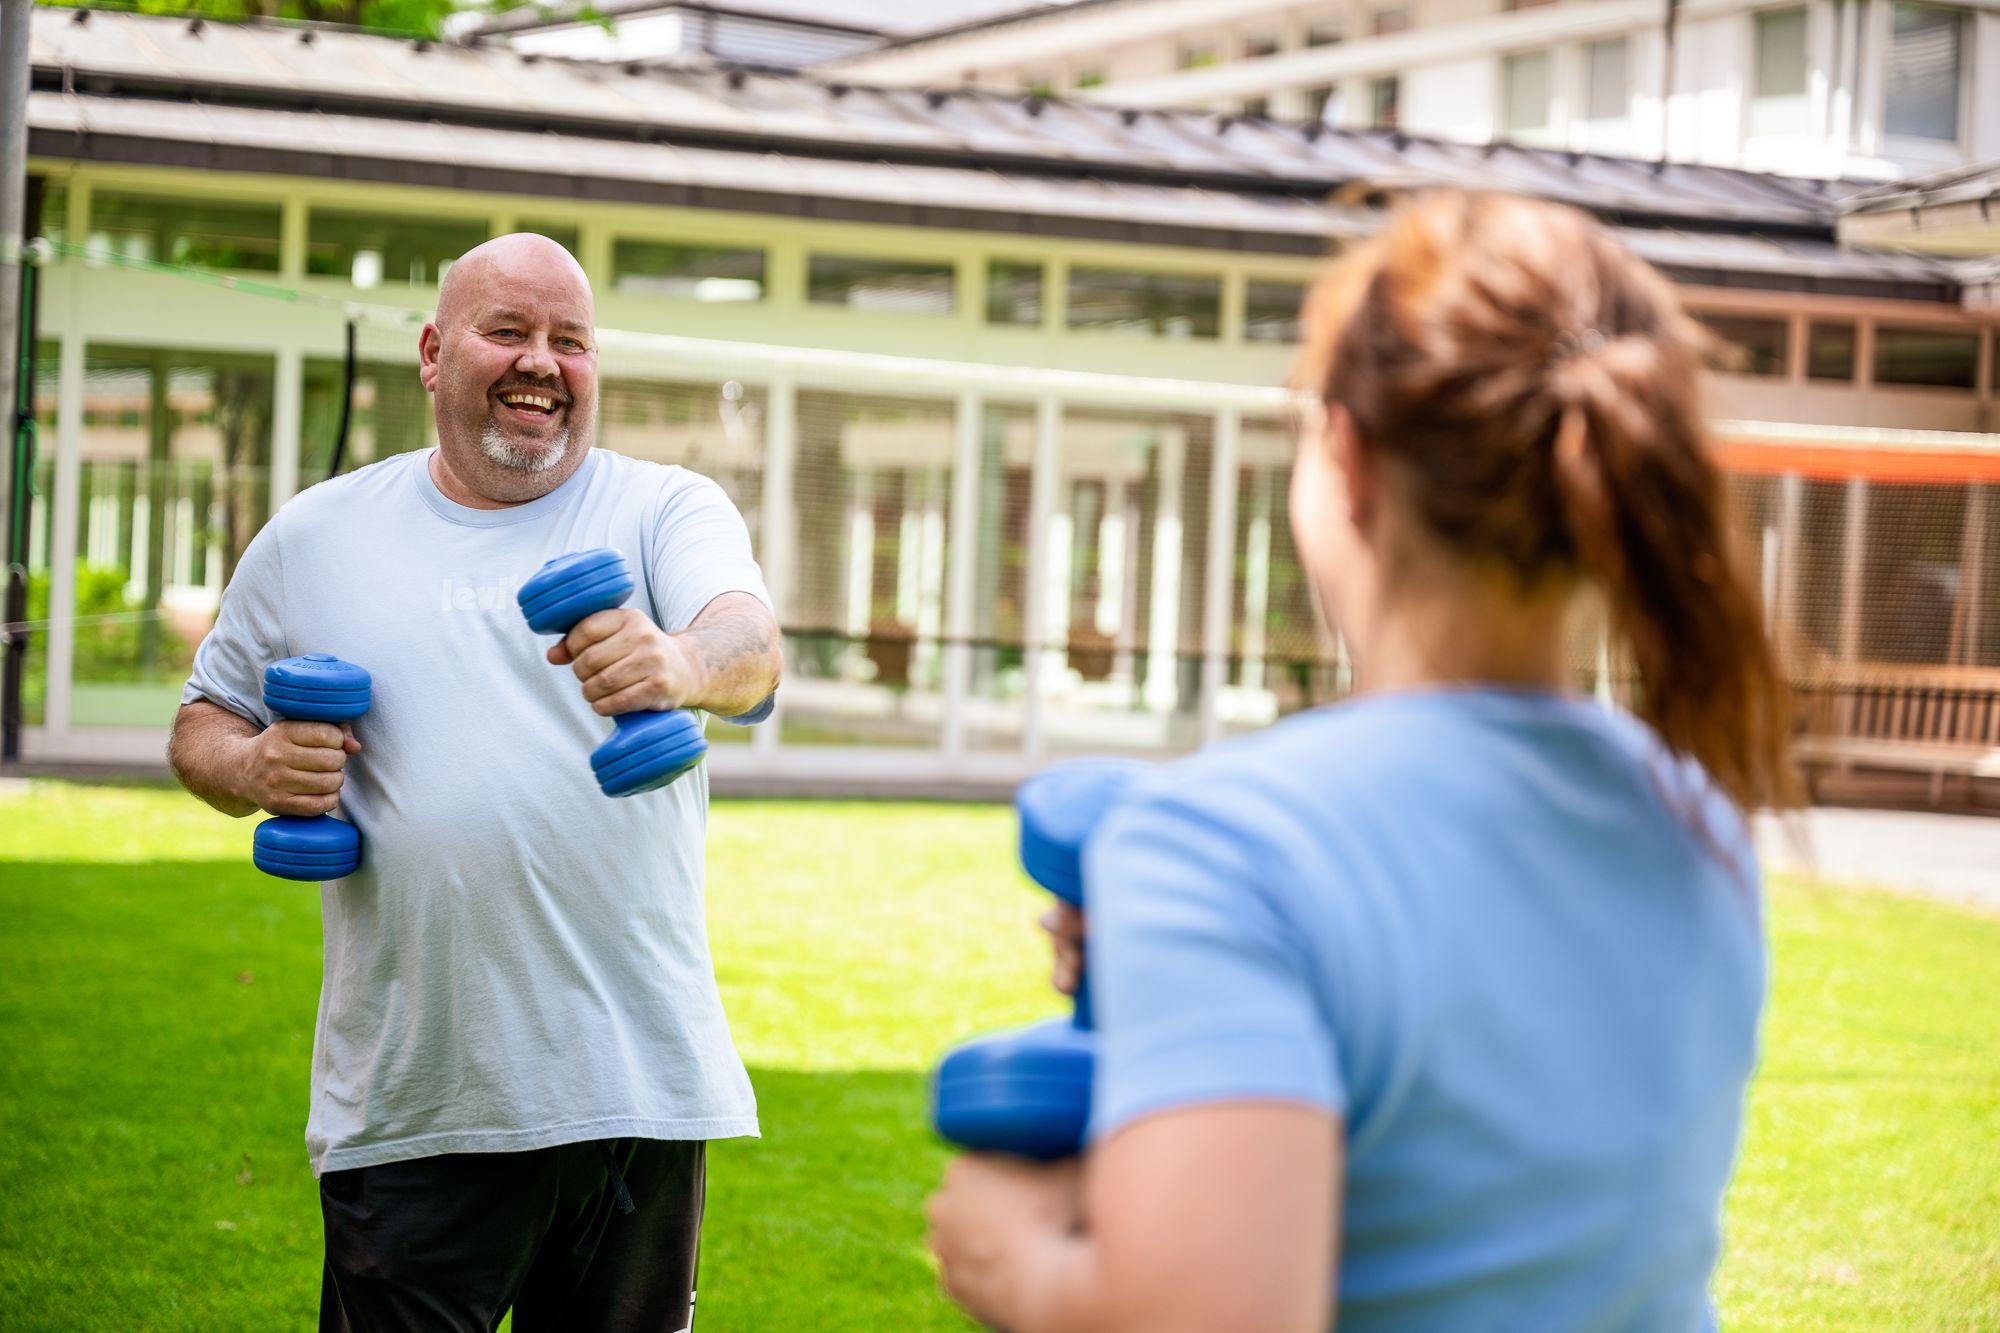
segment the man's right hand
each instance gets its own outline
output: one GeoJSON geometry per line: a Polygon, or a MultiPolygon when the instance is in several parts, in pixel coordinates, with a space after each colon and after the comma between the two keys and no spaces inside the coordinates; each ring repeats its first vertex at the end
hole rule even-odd
{"type": "Polygon", "coordinates": [[[240,795],[261,809],[277,815],[308,816],[324,814],[335,808],[344,779],[343,769],[348,756],[361,750],[350,725],[310,721],[280,720],[245,741],[247,748],[240,771],[240,795]]]}

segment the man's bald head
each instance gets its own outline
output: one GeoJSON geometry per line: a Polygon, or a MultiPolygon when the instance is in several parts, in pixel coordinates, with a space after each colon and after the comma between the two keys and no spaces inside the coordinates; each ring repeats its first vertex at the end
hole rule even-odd
{"type": "Polygon", "coordinates": [[[587,278],[575,259],[558,243],[534,233],[517,233],[495,238],[469,251],[450,267],[440,288],[436,315],[420,335],[421,376],[434,398],[440,453],[433,462],[476,503],[512,504],[544,494],[574,472],[592,447],[597,399],[594,303],[587,278]]]}
{"type": "Polygon", "coordinates": [[[442,327],[455,327],[467,317],[467,310],[498,291],[526,286],[552,290],[572,285],[594,318],[594,300],[585,271],[565,247],[538,233],[518,232],[493,238],[468,251],[449,266],[440,287],[434,323],[442,327]]]}

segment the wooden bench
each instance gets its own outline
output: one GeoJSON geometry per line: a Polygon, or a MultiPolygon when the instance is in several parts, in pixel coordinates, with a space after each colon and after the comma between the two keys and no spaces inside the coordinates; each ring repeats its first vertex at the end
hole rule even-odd
{"type": "Polygon", "coordinates": [[[2000,671],[1991,668],[1862,666],[1842,670],[1835,677],[1799,684],[1798,692],[1805,705],[1805,732],[1796,748],[1809,777],[1828,769],[1871,768],[1932,775],[1934,800],[1945,777],[2000,778],[2000,671]]]}

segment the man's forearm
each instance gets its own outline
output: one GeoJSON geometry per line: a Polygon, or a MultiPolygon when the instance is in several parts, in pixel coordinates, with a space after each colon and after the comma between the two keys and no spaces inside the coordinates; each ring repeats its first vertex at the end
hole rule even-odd
{"type": "Polygon", "coordinates": [[[684,702],[725,718],[745,715],[764,701],[777,686],[782,666],[779,628],[768,609],[756,598],[746,593],[727,593],[711,602],[687,629],[673,636],[689,649],[703,670],[703,685],[698,695],[684,702]]]}
{"type": "Polygon", "coordinates": [[[183,787],[216,810],[237,818],[257,811],[257,805],[241,793],[239,779],[242,771],[244,746],[258,735],[261,729],[250,720],[204,700],[183,705],[176,716],[168,746],[169,765],[183,787]]]}

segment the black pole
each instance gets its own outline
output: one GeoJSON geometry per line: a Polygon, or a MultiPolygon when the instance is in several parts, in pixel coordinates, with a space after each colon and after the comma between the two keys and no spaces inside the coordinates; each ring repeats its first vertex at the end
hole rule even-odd
{"type": "Polygon", "coordinates": [[[340,418],[330,464],[326,479],[330,480],[339,475],[348,439],[357,374],[357,348],[356,321],[351,317],[346,323],[344,379],[340,418]]]}
{"type": "MultiPolygon", "coordinates": [[[[30,261],[19,265],[20,293],[18,347],[0,351],[13,354],[18,371],[13,402],[0,411],[0,429],[11,455],[10,488],[7,500],[5,586],[0,617],[8,627],[4,635],[4,653],[0,653],[0,763],[14,763],[20,759],[20,735],[23,719],[22,694],[30,629],[26,628],[31,535],[29,531],[36,460],[35,388],[37,367],[38,267],[30,261]]],[[[29,177],[23,216],[23,236],[38,232],[44,182],[40,176],[29,177]]]]}

